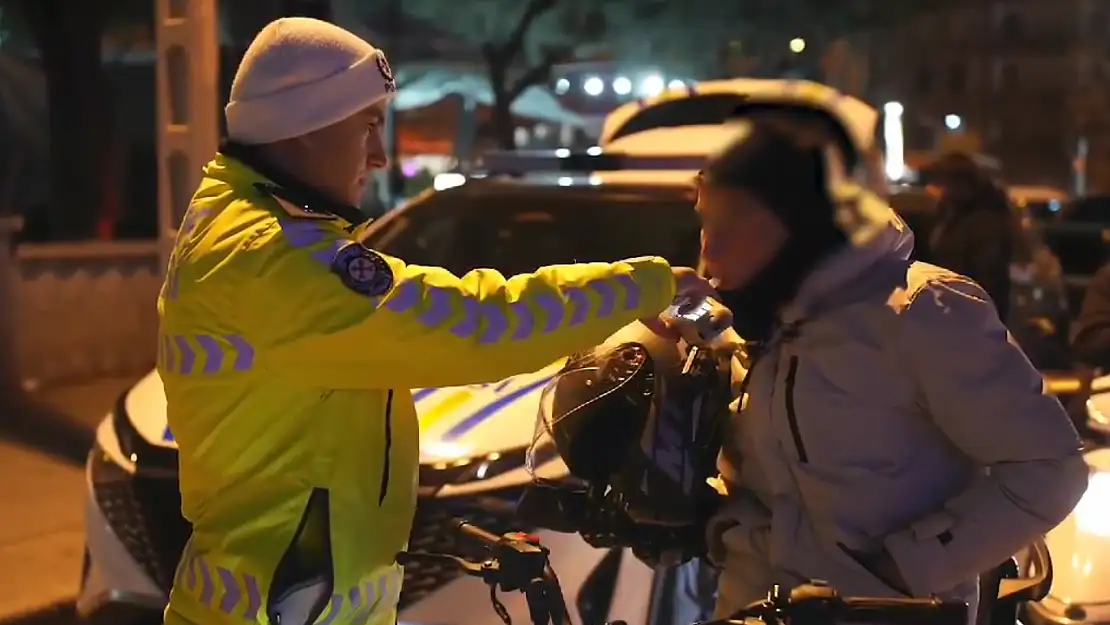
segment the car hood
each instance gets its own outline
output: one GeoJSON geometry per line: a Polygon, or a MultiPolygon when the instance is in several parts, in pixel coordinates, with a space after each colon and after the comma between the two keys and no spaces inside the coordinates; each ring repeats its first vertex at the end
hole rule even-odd
{"type": "MultiPolygon", "coordinates": [[[[558,361],[537,372],[511,377],[497,383],[433,389],[414,389],[412,394],[420,422],[422,462],[431,463],[505,452],[526,447],[532,442],[540,397],[545,387],[561,368],[563,361],[558,361]]],[[[125,396],[124,405],[128,418],[141,437],[150,444],[165,448],[177,448],[167,421],[166,400],[162,382],[156,371],[152,371],[139,381],[125,396]]]]}

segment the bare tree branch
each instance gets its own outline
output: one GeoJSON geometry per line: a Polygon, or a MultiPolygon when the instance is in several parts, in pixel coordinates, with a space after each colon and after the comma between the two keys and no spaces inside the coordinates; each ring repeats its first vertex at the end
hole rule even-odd
{"type": "Polygon", "coordinates": [[[565,55],[549,51],[539,63],[529,68],[515,80],[506,90],[505,96],[511,102],[521,95],[525,90],[532,86],[549,82],[552,70],[555,65],[566,60],[565,55]]]}
{"type": "Polygon", "coordinates": [[[538,19],[555,8],[560,0],[529,0],[521,17],[503,44],[497,47],[498,53],[501,57],[501,63],[510,64],[520,52],[524,49],[526,37],[538,19]]]}

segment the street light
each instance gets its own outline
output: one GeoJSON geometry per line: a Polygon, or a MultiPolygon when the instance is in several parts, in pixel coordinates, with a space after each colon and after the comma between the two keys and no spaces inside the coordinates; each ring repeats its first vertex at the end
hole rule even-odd
{"type": "Polygon", "coordinates": [[[620,76],[613,81],[613,89],[616,94],[624,96],[630,94],[632,90],[632,82],[626,77],[620,76]]]}
{"type": "Polygon", "coordinates": [[[806,48],[806,41],[802,38],[795,38],[790,41],[789,46],[790,50],[795,54],[799,54],[803,52],[806,48]]]}
{"type": "Polygon", "coordinates": [[[953,114],[947,114],[944,119],[946,128],[951,131],[955,131],[959,130],[962,126],[962,119],[959,115],[953,114]]]}
{"type": "Polygon", "coordinates": [[[658,95],[664,91],[665,87],[664,79],[659,75],[655,74],[646,77],[641,83],[640,90],[643,94],[650,97],[658,95]]]}
{"type": "Polygon", "coordinates": [[[595,77],[589,77],[584,83],[583,88],[587,95],[596,97],[601,95],[604,90],[604,83],[599,77],[593,76],[595,77]]]}

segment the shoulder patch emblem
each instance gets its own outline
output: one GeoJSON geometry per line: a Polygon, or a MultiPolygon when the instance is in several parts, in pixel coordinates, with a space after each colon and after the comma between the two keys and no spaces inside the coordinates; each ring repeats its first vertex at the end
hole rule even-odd
{"type": "Polygon", "coordinates": [[[344,244],[336,253],[331,263],[331,269],[348,289],[369,297],[383,296],[391,290],[394,284],[394,278],[391,268],[381,255],[357,242],[344,244]]]}

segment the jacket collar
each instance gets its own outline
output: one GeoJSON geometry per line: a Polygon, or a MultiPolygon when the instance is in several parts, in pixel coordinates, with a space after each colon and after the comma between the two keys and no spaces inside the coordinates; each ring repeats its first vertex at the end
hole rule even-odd
{"type": "Polygon", "coordinates": [[[225,139],[220,145],[219,154],[227,158],[237,161],[257,174],[251,181],[256,188],[293,204],[307,212],[335,216],[357,226],[369,220],[368,216],[355,206],[331,200],[290,174],[270,165],[260,155],[257,148],[225,139]]]}
{"type": "Polygon", "coordinates": [[[896,260],[902,263],[908,263],[913,249],[914,237],[908,226],[889,206],[885,214],[887,222],[873,237],[861,246],[847,245],[827,258],[803,281],[794,300],[782,311],[781,319],[784,324],[794,324],[851,300],[869,287],[868,280],[860,279],[885,259],[896,260]]]}

